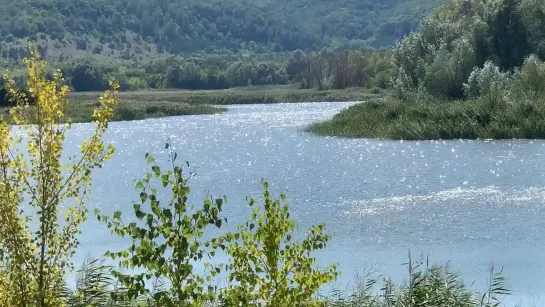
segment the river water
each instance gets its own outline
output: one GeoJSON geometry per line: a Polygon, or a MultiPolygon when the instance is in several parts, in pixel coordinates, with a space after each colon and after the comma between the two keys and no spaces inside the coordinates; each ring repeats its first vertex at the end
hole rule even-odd
{"type": "MultiPolygon", "coordinates": [[[[326,120],[352,103],[301,103],[288,104],[230,106],[228,112],[220,115],[174,117],[139,121],[112,123],[106,139],[116,145],[117,152],[113,160],[95,174],[91,210],[98,208],[107,214],[120,209],[127,220],[133,217],[131,201],[139,199],[133,185],[147,168],[144,157],[146,152],[153,153],[158,161],[166,162],[165,142],[168,138],[177,152],[179,161],[189,161],[199,174],[192,182],[192,192],[196,204],[209,194],[228,197],[225,213],[231,225],[242,220],[248,211],[245,201],[246,196],[260,197],[262,179],[268,180],[274,194],[286,193],[295,218],[301,230],[324,221],[332,240],[318,258],[320,264],[339,263],[343,275],[337,286],[348,287],[356,272],[375,271],[398,281],[405,281],[408,250],[416,258],[422,255],[432,263],[448,262],[477,290],[485,289],[491,263],[503,269],[514,295],[507,302],[538,306],[544,303],[545,273],[545,141],[442,141],[408,142],[362,139],[347,139],[315,136],[301,131],[309,123],[326,120]]],[[[82,246],[75,263],[80,263],[87,254],[100,255],[107,250],[117,250],[124,244],[91,217],[83,227],[82,246]]],[[[68,140],[69,152],[89,132],[89,125],[75,125],[68,140]]]]}

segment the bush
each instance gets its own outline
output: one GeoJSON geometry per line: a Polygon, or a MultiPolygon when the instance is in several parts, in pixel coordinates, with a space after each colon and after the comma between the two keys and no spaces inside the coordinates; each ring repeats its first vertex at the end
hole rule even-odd
{"type": "Polygon", "coordinates": [[[431,55],[433,59],[430,63],[424,66],[425,73],[423,78],[419,82],[426,92],[438,97],[451,99],[461,98],[463,95],[463,85],[475,65],[474,61],[473,50],[469,40],[465,38],[455,40],[451,51],[446,44],[441,44],[438,50],[434,51],[431,55]]]}
{"type": "Polygon", "coordinates": [[[512,82],[511,76],[509,73],[501,72],[499,68],[491,62],[487,61],[482,68],[475,68],[471,73],[468,79],[467,83],[463,84],[466,97],[471,98],[475,98],[480,97],[487,100],[491,103],[495,104],[507,102],[507,97],[510,93],[512,82]]]}
{"type": "Polygon", "coordinates": [[[414,90],[413,86],[413,81],[401,66],[397,71],[397,73],[393,76],[391,81],[394,94],[398,99],[405,100],[409,97],[409,93],[414,90]]]}
{"type": "Polygon", "coordinates": [[[87,50],[87,40],[84,38],[78,38],[76,41],[76,49],[85,50],[87,50]]]}
{"type": "Polygon", "coordinates": [[[103,51],[103,45],[99,44],[100,45],[96,45],[93,49],[93,54],[101,54],[103,51]]]}
{"type": "Polygon", "coordinates": [[[525,101],[534,101],[545,96],[545,63],[534,55],[530,55],[524,62],[522,67],[515,72],[514,77],[514,86],[513,88],[515,97],[516,97],[525,101]]]}
{"type": "Polygon", "coordinates": [[[290,218],[288,205],[280,203],[286,199],[282,194],[278,200],[271,199],[268,188],[268,184],[264,182],[263,206],[258,206],[252,198],[248,203],[255,208],[248,221],[238,227],[239,233],[229,234],[225,237],[226,241],[231,243],[226,250],[231,259],[228,267],[229,275],[229,282],[233,284],[227,291],[225,298],[232,306],[262,306],[266,307],[285,306],[311,306],[313,302],[312,298],[316,295],[321,286],[335,280],[338,274],[335,264],[325,269],[315,267],[315,259],[312,254],[316,251],[325,248],[329,236],[325,234],[323,224],[309,229],[307,237],[300,241],[294,241],[295,221],[290,218]]]}
{"type": "MultiPolygon", "coordinates": [[[[171,154],[172,169],[162,172],[159,166],[153,165],[146,177],[137,183],[136,187],[140,191],[140,201],[133,205],[135,217],[139,221],[124,225],[121,212],[115,212],[112,218],[96,213],[99,220],[104,222],[117,235],[130,238],[132,243],[131,247],[118,252],[109,252],[105,255],[119,260],[119,267],[123,269],[141,269],[143,273],[130,275],[115,270],[114,275],[127,291],[128,299],[136,299],[143,296],[159,306],[201,306],[213,298],[212,288],[204,285],[220,272],[221,266],[215,268],[205,262],[205,267],[209,269],[209,275],[201,276],[195,273],[193,269],[194,262],[213,257],[219,245],[216,239],[203,240],[201,235],[211,227],[221,227],[224,220],[220,216],[224,199],[206,200],[201,207],[194,207],[187,203],[190,190],[188,182],[193,173],[186,177],[182,174],[182,168],[174,165],[177,155],[171,154]],[[157,187],[152,181],[157,181],[162,188],[170,188],[170,198],[165,203],[159,199],[157,187]],[[165,284],[165,288],[151,292],[156,281],[165,284]]],[[[152,156],[146,155],[148,164],[154,163],[152,156]]]]}
{"type": "Polygon", "coordinates": [[[148,86],[147,82],[143,79],[139,77],[130,77],[127,81],[127,85],[129,90],[139,90],[148,88],[148,86]]]}

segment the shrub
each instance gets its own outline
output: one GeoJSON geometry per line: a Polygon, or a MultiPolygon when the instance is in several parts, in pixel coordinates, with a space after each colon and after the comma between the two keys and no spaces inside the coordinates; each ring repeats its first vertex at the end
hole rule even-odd
{"type": "Polygon", "coordinates": [[[312,254],[317,250],[324,249],[330,236],[325,234],[323,224],[310,229],[306,238],[301,241],[294,241],[295,221],[290,218],[288,205],[280,203],[286,199],[282,194],[278,200],[271,199],[268,188],[268,184],[264,182],[263,206],[257,206],[255,199],[250,199],[249,206],[256,206],[248,221],[238,226],[239,232],[228,234],[224,239],[231,244],[226,248],[231,260],[228,267],[229,281],[233,285],[227,289],[225,300],[233,305],[254,306],[258,304],[265,307],[282,306],[300,306],[313,304],[312,298],[316,295],[321,286],[336,279],[339,273],[334,265],[324,269],[315,267],[315,258],[312,254]]]}
{"type": "Polygon", "coordinates": [[[403,68],[398,68],[397,73],[393,76],[391,81],[395,96],[401,100],[405,100],[409,97],[409,93],[413,90],[413,83],[409,75],[405,72],[403,68]]]}
{"type": "Polygon", "coordinates": [[[482,68],[475,67],[469,77],[467,83],[464,84],[464,90],[466,97],[473,98],[481,97],[482,99],[486,99],[491,103],[495,104],[502,103],[507,101],[507,97],[511,89],[512,78],[510,74],[505,72],[501,72],[498,66],[494,65],[491,61],[487,61],[482,68]]]}
{"type": "Polygon", "coordinates": [[[514,77],[514,95],[520,99],[534,101],[545,96],[545,63],[539,59],[534,55],[530,55],[524,62],[522,67],[515,72],[514,77]]]}
{"type": "MultiPolygon", "coordinates": [[[[216,250],[220,245],[216,239],[203,240],[202,235],[212,227],[222,227],[223,220],[220,216],[222,209],[223,199],[207,200],[198,208],[188,204],[189,189],[188,182],[193,173],[188,177],[183,176],[181,167],[174,165],[177,156],[174,152],[170,157],[172,169],[163,173],[158,165],[153,165],[146,177],[137,183],[136,187],[140,191],[140,201],[133,205],[136,222],[124,223],[120,212],[115,212],[112,218],[96,213],[99,220],[104,222],[118,236],[131,238],[131,246],[119,252],[108,252],[106,256],[119,260],[119,267],[123,269],[140,269],[144,273],[136,274],[126,274],[114,269],[114,275],[127,291],[128,299],[135,299],[143,296],[155,306],[201,306],[213,298],[214,288],[204,285],[220,272],[221,266],[213,267],[205,262],[205,268],[209,269],[207,276],[201,276],[194,272],[193,263],[214,256],[216,250]],[[152,182],[157,180],[161,188],[170,188],[170,199],[164,202],[159,199],[157,187],[152,182]],[[158,282],[165,287],[152,291],[154,282],[158,282]]],[[[148,164],[154,163],[152,156],[146,155],[148,164]]]]}
{"type": "Polygon", "coordinates": [[[83,50],[87,50],[87,40],[84,38],[79,38],[77,39],[76,40],[76,49],[83,50]]]}
{"type": "Polygon", "coordinates": [[[473,47],[467,38],[461,38],[454,41],[450,50],[446,44],[441,44],[439,48],[432,53],[433,60],[429,64],[424,65],[425,75],[420,81],[422,87],[429,93],[435,96],[443,98],[461,98],[463,95],[463,85],[467,78],[470,74],[475,64],[473,53],[473,47]]]}
{"type": "Polygon", "coordinates": [[[146,80],[143,79],[139,77],[129,77],[127,81],[127,85],[129,90],[137,90],[144,89],[148,88],[148,84],[147,84],[146,80]]]}

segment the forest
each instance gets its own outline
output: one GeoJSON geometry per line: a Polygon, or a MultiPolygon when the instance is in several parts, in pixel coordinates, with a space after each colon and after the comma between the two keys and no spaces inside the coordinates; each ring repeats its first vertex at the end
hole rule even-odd
{"type": "Polygon", "coordinates": [[[483,73],[489,71],[503,74],[520,73],[520,68],[545,59],[545,25],[544,21],[545,5],[542,1],[530,0],[488,0],[484,1],[450,1],[425,19],[418,31],[410,35],[394,48],[394,88],[404,88],[412,91],[420,89],[434,96],[450,99],[456,99],[474,95],[487,90],[483,82],[480,89],[475,88],[475,83],[483,73]]]}
{"type": "Polygon", "coordinates": [[[82,40],[97,42],[104,45],[112,44],[113,49],[122,50],[127,47],[127,33],[133,34],[137,41],[153,43],[159,53],[167,52],[173,54],[194,52],[203,50],[210,54],[214,49],[234,51],[248,49],[255,51],[275,51],[303,49],[314,50],[335,45],[380,47],[392,45],[395,41],[411,31],[428,12],[439,4],[438,0],[417,1],[413,0],[364,1],[346,0],[329,1],[321,0],[310,3],[302,0],[251,1],[237,0],[220,1],[216,0],[197,1],[153,0],[149,1],[139,0],[34,0],[4,1],[0,2],[0,35],[6,43],[17,38],[38,37],[43,33],[56,40],[73,40],[83,45],[82,40]]]}
{"type": "MultiPolygon", "coordinates": [[[[283,85],[292,84],[296,87],[304,89],[313,88],[320,89],[342,89],[350,87],[387,87],[389,83],[389,72],[391,56],[390,51],[346,51],[340,50],[332,51],[306,52],[298,50],[280,54],[252,55],[215,55],[173,56],[149,58],[140,61],[136,60],[128,61],[103,57],[69,58],[55,65],[57,69],[61,70],[72,90],[80,92],[89,91],[101,91],[107,88],[110,80],[117,80],[120,84],[120,90],[124,91],[148,89],[177,89],[200,90],[223,89],[256,85],[283,85]]],[[[14,73],[20,87],[24,87],[24,72],[16,67],[14,73]]]]}
{"type": "Polygon", "coordinates": [[[340,88],[355,86],[384,86],[388,78],[383,74],[375,80],[375,66],[355,73],[346,81],[332,80],[340,71],[335,63],[350,62],[343,70],[361,68],[365,61],[384,68],[384,63],[375,63],[377,52],[392,45],[417,27],[422,18],[443,0],[418,1],[414,0],[363,1],[347,0],[306,2],[302,0],[251,1],[239,0],[176,1],[172,0],[135,1],[121,0],[34,0],[6,1],[0,2],[0,67],[13,71],[22,86],[25,78],[21,60],[28,55],[28,42],[35,42],[42,57],[62,70],[73,91],[104,91],[111,79],[119,80],[122,91],[130,90],[171,88],[200,90],[271,84],[297,84],[301,87],[340,88]],[[363,54],[373,54],[370,59],[363,59],[363,54]]]}
{"type": "Polygon", "coordinates": [[[335,52],[312,52],[306,53],[298,50],[279,60],[264,60],[237,58],[228,59],[224,56],[190,57],[177,57],[159,58],[143,63],[134,63],[134,66],[124,67],[112,62],[101,62],[93,61],[77,62],[69,61],[60,66],[73,89],[77,91],[105,90],[110,79],[115,79],[120,82],[121,90],[135,90],[149,88],[170,88],[203,90],[208,89],[222,89],[245,86],[279,84],[297,84],[302,88],[316,88],[320,89],[331,88],[340,89],[357,86],[386,87],[389,77],[384,71],[389,67],[390,55],[386,52],[339,51],[335,52]]]}

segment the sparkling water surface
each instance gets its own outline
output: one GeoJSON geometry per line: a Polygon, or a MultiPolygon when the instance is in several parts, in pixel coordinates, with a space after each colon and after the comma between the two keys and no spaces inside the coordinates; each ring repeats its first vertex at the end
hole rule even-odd
{"type": "MultiPolygon", "coordinates": [[[[426,141],[418,142],[320,137],[302,131],[308,124],[325,120],[354,103],[299,103],[285,104],[230,106],[227,113],[216,115],[173,117],[140,121],[112,123],[106,139],[116,145],[116,156],[95,174],[90,210],[98,208],[108,215],[119,209],[127,220],[133,217],[132,202],[139,198],[134,188],[135,180],[142,177],[147,167],[144,156],[147,152],[154,154],[158,163],[167,166],[165,144],[168,139],[176,151],[180,162],[189,161],[199,175],[192,180],[193,203],[197,204],[208,195],[229,197],[225,209],[230,227],[242,220],[248,212],[246,196],[260,197],[262,179],[269,181],[273,194],[286,193],[295,218],[301,230],[324,222],[332,238],[326,249],[318,254],[320,264],[338,263],[343,274],[336,287],[348,287],[356,273],[372,270],[401,282],[407,279],[406,263],[409,250],[414,258],[427,257],[431,263],[449,262],[475,290],[483,290],[486,286],[491,263],[503,270],[514,293],[507,301],[509,305],[538,306],[545,304],[545,142],[520,140],[506,141],[426,141]]],[[[87,254],[97,255],[126,246],[125,242],[111,235],[106,227],[91,218],[83,227],[82,244],[75,263],[81,263],[87,254]]],[[[89,124],[74,125],[67,142],[68,151],[76,152],[78,143],[89,134],[89,124]]]]}

